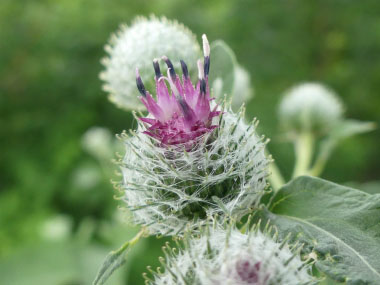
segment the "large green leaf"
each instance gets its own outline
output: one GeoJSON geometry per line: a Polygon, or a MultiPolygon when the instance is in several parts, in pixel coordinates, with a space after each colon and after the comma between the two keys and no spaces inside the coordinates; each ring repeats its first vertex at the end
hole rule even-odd
{"type": "Polygon", "coordinates": [[[263,215],[264,219],[268,219],[277,226],[281,237],[291,233],[294,237],[305,243],[305,252],[313,252],[317,255],[316,267],[336,281],[345,281],[349,284],[380,284],[380,194],[371,195],[361,191],[338,185],[318,178],[306,177],[298,177],[280,189],[273,199],[269,208],[270,212],[266,210],[263,215]]]}
{"type": "Polygon", "coordinates": [[[364,183],[350,182],[346,184],[346,185],[350,187],[353,187],[361,191],[365,192],[369,194],[380,194],[380,181],[372,181],[364,183]]]}

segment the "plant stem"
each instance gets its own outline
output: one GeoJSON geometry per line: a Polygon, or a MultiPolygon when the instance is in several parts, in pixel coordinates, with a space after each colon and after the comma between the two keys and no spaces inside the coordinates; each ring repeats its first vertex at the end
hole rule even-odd
{"type": "Polygon", "coordinates": [[[285,181],[278,167],[274,161],[269,165],[269,170],[271,174],[270,173],[269,180],[271,185],[274,191],[278,191],[285,183],[285,181]]]}
{"type": "Polygon", "coordinates": [[[131,247],[135,245],[139,241],[142,236],[146,234],[146,228],[143,227],[132,239],[124,243],[116,252],[123,251],[128,247],[131,247]]]}
{"type": "Polygon", "coordinates": [[[308,174],[308,169],[309,169],[312,158],[314,143],[314,137],[312,133],[308,132],[302,132],[302,133],[298,135],[295,141],[295,149],[296,161],[293,174],[293,178],[297,177],[301,175],[308,174]]]}
{"type": "Polygon", "coordinates": [[[95,285],[103,285],[116,269],[123,265],[125,261],[125,257],[129,249],[135,245],[140,239],[140,238],[146,234],[146,228],[143,227],[132,239],[126,242],[118,249],[109,253],[100,268],[92,284],[95,285]]]}
{"type": "MultiPolygon", "coordinates": [[[[285,183],[285,181],[280,171],[274,160],[269,165],[269,170],[270,174],[268,178],[272,188],[275,192],[279,190],[285,183]]],[[[267,149],[266,148],[265,153],[267,157],[271,157],[271,155],[267,149]]]]}
{"type": "Polygon", "coordinates": [[[319,176],[323,171],[327,161],[329,159],[330,155],[336,144],[332,139],[328,139],[321,145],[321,149],[315,162],[313,166],[309,171],[309,174],[313,176],[319,176]]]}

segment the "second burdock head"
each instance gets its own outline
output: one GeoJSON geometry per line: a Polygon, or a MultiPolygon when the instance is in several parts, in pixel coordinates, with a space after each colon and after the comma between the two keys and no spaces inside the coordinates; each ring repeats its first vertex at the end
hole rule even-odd
{"type": "MultiPolygon", "coordinates": [[[[154,72],[151,68],[151,60],[156,57],[159,57],[165,54],[175,61],[175,66],[179,67],[179,59],[194,61],[201,55],[201,50],[194,34],[182,24],[169,20],[164,17],[159,18],[154,16],[148,18],[142,17],[137,17],[130,26],[122,25],[120,28],[111,38],[105,48],[108,55],[102,61],[104,68],[100,75],[104,83],[103,88],[109,95],[109,99],[118,106],[126,110],[142,110],[144,107],[135,95],[135,87],[134,80],[136,66],[140,69],[145,83],[149,88],[154,86],[154,72]],[[176,45],[167,44],[176,40],[176,45]]],[[[188,73],[192,74],[195,69],[191,68],[188,73]]]]}
{"type": "Polygon", "coordinates": [[[302,246],[295,244],[288,244],[286,240],[279,241],[275,233],[270,227],[261,232],[257,223],[245,233],[234,227],[224,228],[219,225],[206,228],[202,235],[196,236],[186,235],[182,242],[178,242],[178,249],[173,249],[167,244],[164,248],[165,258],[161,258],[162,269],[157,272],[151,271],[151,275],[145,275],[148,285],[192,284],[197,285],[247,285],[251,284],[260,285],[296,285],[317,284],[316,280],[311,275],[311,264],[307,261],[301,259],[299,255],[302,246]]]}
{"type": "Polygon", "coordinates": [[[343,106],[338,96],[333,91],[321,84],[317,83],[304,83],[296,86],[287,91],[279,106],[279,118],[284,131],[291,133],[310,132],[319,135],[323,135],[329,132],[334,127],[337,122],[342,119],[343,113],[343,106]]]}

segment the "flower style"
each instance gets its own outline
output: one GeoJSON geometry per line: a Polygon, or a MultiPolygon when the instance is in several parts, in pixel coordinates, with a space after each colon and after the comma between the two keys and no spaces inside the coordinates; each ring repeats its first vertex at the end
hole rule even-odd
{"type": "Polygon", "coordinates": [[[286,240],[279,242],[271,227],[267,227],[262,233],[259,229],[259,224],[256,224],[244,234],[236,228],[227,228],[220,226],[208,227],[202,235],[197,236],[186,235],[182,243],[178,243],[178,249],[174,250],[167,245],[164,249],[165,257],[160,259],[165,272],[155,272],[151,270],[152,278],[145,274],[148,285],[172,285],[176,284],[183,285],[187,284],[202,285],[246,285],[250,284],[261,285],[299,285],[314,284],[318,281],[311,276],[311,264],[306,261],[302,261],[299,255],[301,247],[296,244],[289,245],[286,240]]]}
{"type": "Polygon", "coordinates": [[[167,78],[161,74],[159,63],[156,58],[153,63],[155,74],[157,98],[157,102],[153,99],[151,95],[145,88],[137,69],[136,72],[136,81],[138,89],[141,95],[141,100],[153,118],[149,117],[140,119],[151,126],[144,133],[149,135],[159,140],[163,145],[173,145],[187,143],[206,133],[210,132],[218,126],[212,124],[212,119],[221,113],[217,109],[217,104],[211,111],[210,102],[210,93],[208,81],[208,77],[210,65],[210,49],[207,37],[203,34],[204,64],[199,59],[198,63],[199,79],[195,89],[191,81],[186,63],[181,59],[182,73],[183,71],[182,82],[175,71],[172,62],[165,55],[163,58],[168,67],[167,78]],[[166,79],[169,83],[171,88],[172,94],[170,94],[165,83],[166,79]]]}

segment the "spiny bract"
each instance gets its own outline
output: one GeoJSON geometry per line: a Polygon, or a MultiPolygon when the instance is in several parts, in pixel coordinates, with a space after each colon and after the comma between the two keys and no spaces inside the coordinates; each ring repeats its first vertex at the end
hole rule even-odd
{"type": "Polygon", "coordinates": [[[147,226],[152,234],[159,234],[168,235],[180,233],[185,227],[216,213],[241,216],[247,213],[257,206],[266,188],[267,166],[270,161],[265,157],[264,152],[265,143],[262,137],[258,137],[255,130],[257,124],[253,123],[248,125],[243,122],[243,112],[238,115],[227,112],[220,116],[220,125],[213,133],[209,133],[198,138],[193,149],[188,151],[175,147],[162,147],[158,141],[149,137],[142,132],[144,126],[140,123],[139,131],[131,136],[123,135],[126,151],[125,157],[121,162],[123,180],[120,187],[123,192],[123,198],[128,208],[132,211],[135,223],[147,226]]]}
{"type": "Polygon", "coordinates": [[[277,241],[277,235],[272,233],[270,228],[262,232],[258,229],[260,225],[255,225],[244,234],[236,228],[206,227],[206,232],[199,236],[185,236],[182,243],[177,243],[179,248],[177,250],[170,248],[168,244],[164,248],[165,258],[160,259],[164,272],[150,270],[153,276],[144,275],[146,279],[146,284],[153,285],[183,285],[187,284],[198,285],[246,285],[250,284],[263,285],[296,285],[315,284],[316,280],[310,275],[311,264],[302,260],[299,256],[300,247],[295,244],[291,246],[285,240],[281,243],[277,241]]]}
{"type": "MultiPolygon", "coordinates": [[[[105,48],[109,56],[101,60],[106,69],[99,75],[105,83],[103,87],[110,95],[110,100],[120,107],[129,110],[143,109],[143,105],[135,95],[135,89],[134,80],[136,66],[142,71],[142,76],[148,87],[154,86],[153,76],[155,75],[151,67],[151,62],[154,58],[159,57],[165,54],[177,62],[176,67],[179,67],[179,60],[183,59],[191,61],[195,61],[201,54],[200,46],[192,32],[184,26],[175,21],[170,21],[163,17],[159,18],[152,16],[150,18],[138,17],[133,22],[131,26],[122,25],[118,32],[112,36],[110,42],[105,48]],[[175,44],[167,44],[175,42],[175,44]]],[[[196,69],[190,69],[190,75],[196,69]]]]}

